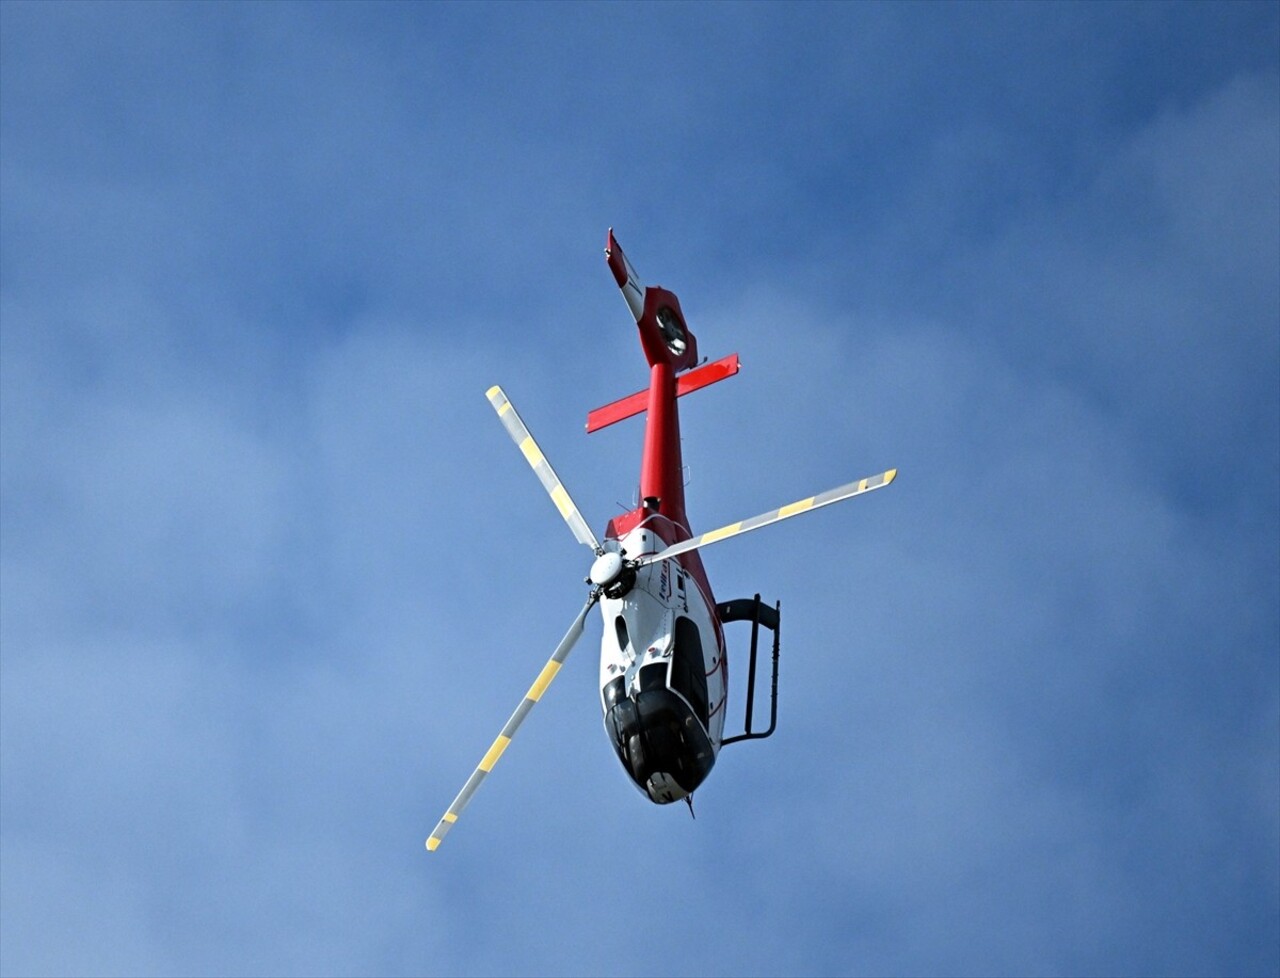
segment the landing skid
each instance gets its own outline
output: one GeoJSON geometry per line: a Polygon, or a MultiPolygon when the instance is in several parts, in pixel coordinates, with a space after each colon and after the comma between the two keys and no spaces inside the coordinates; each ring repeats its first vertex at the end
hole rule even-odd
{"type": "Polygon", "coordinates": [[[753,599],[737,599],[718,604],[717,611],[721,622],[750,621],[752,626],[744,724],[744,733],[722,739],[721,746],[745,740],[767,738],[775,731],[777,716],[777,694],[780,630],[780,601],[771,607],[761,602],[760,595],[756,594],[753,599]],[[753,728],[754,697],[756,680],[759,629],[763,626],[773,631],[770,723],[767,730],[756,732],[753,728]]]}

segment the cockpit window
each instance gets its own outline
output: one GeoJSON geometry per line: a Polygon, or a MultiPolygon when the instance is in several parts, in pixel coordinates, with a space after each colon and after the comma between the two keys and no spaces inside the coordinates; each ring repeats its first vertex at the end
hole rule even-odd
{"type": "Polygon", "coordinates": [[[623,676],[614,679],[606,685],[603,695],[605,710],[607,711],[613,707],[620,701],[626,699],[626,690],[623,676]]]}
{"type": "Polygon", "coordinates": [[[655,663],[641,667],[639,674],[639,688],[641,692],[664,689],[666,685],[666,663],[655,663]]]}
{"type": "Polygon", "coordinates": [[[708,693],[703,653],[699,630],[694,622],[686,617],[677,617],[675,625],[673,664],[671,679],[672,687],[687,700],[704,726],[708,725],[708,693]]]}

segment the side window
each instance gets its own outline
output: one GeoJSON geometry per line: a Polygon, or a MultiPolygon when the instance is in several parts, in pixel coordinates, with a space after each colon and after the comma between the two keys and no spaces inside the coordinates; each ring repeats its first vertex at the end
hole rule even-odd
{"type": "Polygon", "coordinates": [[[708,696],[704,661],[699,630],[689,618],[681,616],[676,619],[674,641],[673,666],[671,676],[671,684],[690,704],[704,726],[708,724],[708,696]]]}

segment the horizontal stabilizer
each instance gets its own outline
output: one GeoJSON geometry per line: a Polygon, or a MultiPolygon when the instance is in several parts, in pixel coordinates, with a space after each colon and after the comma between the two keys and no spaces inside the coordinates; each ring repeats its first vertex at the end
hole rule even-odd
{"type": "MultiPolygon", "coordinates": [[[[737,374],[740,368],[739,354],[734,353],[724,358],[701,366],[677,377],[677,396],[681,396],[737,374]]],[[[589,412],[585,431],[590,433],[641,413],[647,409],[649,391],[645,389],[589,412]]]]}

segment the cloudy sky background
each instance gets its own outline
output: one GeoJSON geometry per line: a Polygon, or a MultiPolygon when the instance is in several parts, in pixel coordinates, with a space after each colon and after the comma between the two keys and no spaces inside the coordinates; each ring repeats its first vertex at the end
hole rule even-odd
{"type": "MultiPolygon", "coordinates": [[[[1280,963],[1280,11],[1276,5],[89,5],[0,4],[0,973],[37,974],[1278,974],[1280,963]],[[597,623],[439,853],[421,844],[581,605],[587,563],[483,398],[501,382],[595,527],[633,500],[641,422],[583,436],[586,411],[644,384],[643,357],[600,250],[611,224],[644,280],[676,290],[705,355],[742,354],[742,375],[682,401],[690,515],[701,530],[897,465],[891,489],[706,551],[717,596],[783,600],[780,729],[770,741],[729,747],[688,812],[649,805],[629,784],[603,735],[595,696],[597,623]]],[[[746,632],[730,632],[739,694],[746,632]]]]}

